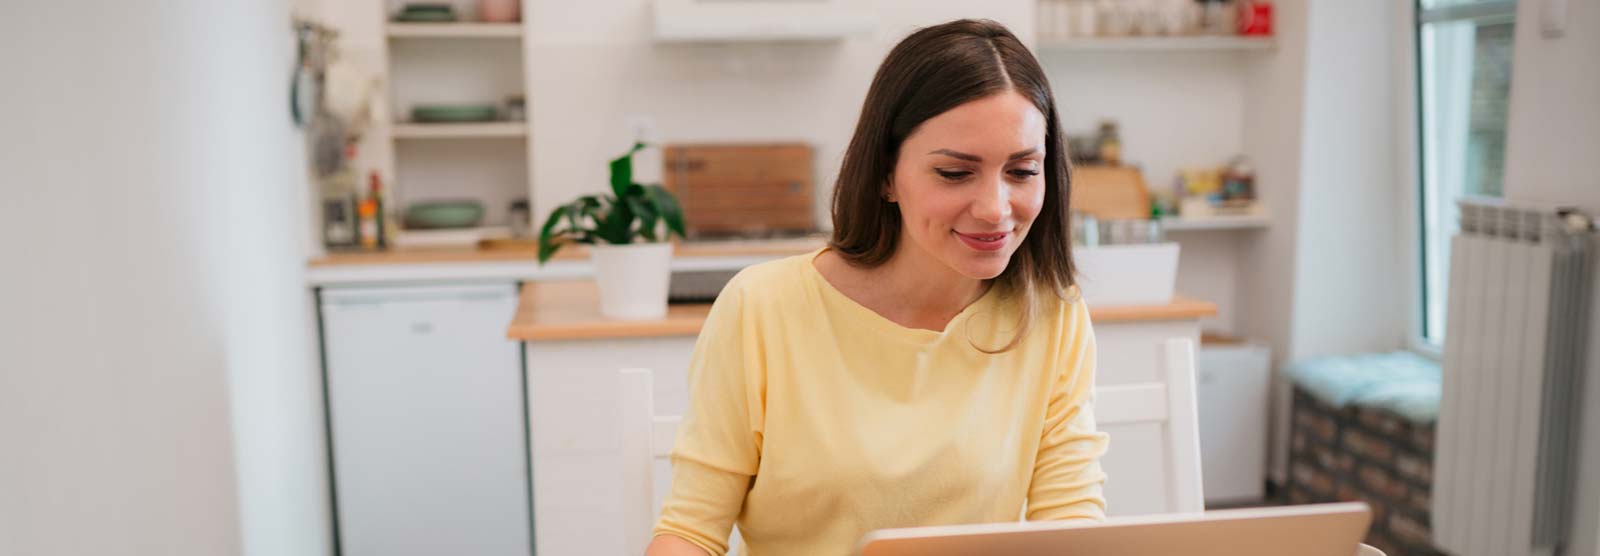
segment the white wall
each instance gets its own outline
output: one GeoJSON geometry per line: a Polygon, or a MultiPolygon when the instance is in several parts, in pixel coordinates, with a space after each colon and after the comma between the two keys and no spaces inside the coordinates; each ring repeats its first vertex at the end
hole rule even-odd
{"type": "MultiPolygon", "coordinates": [[[[1518,6],[1505,171],[1505,197],[1514,201],[1569,204],[1583,208],[1593,215],[1600,215],[1600,62],[1600,2],[1579,0],[1570,2],[1565,35],[1555,39],[1542,37],[1539,22],[1546,0],[1523,0],[1518,6]]],[[[1600,279],[1591,301],[1589,351],[1584,396],[1583,434],[1573,545],[1567,555],[1600,556],[1600,409],[1600,311],[1600,279]]]]}
{"type": "Polygon", "coordinates": [[[1404,344],[1408,314],[1400,303],[1407,286],[1400,258],[1399,220],[1395,191],[1412,186],[1395,181],[1396,154],[1394,97],[1400,89],[1393,67],[1394,20],[1399,14],[1399,2],[1311,2],[1308,20],[1299,195],[1291,340],[1286,354],[1290,360],[1319,356],[1398,349],[1404,344]]]}
{"type": "Polygon", "coordinates": [[[814,146],[817,184],[816,216],[820,225],[828,227],[826,200],[874,71],[890,47],[916,27],[962,17],[989,17],[1006,24],[1027,42],[1033,35],[1032,0],[1003,0],[978,4],[957,0],[881,0],[847,3],[877,15],[881,24],[871,36],[826,43],[656,45],[653,40],[650,0],[589,3],[560,0],[525,1],[529,38],[525,43],[528,70],[534,212],[537,220],[552,207],[579,195],[605,190],[606,161],[623,151],[631,141],[629,121],[637,116],[650,118],[661,142],[804,141],[814,146]]]}
{"type": "MultiPolygon", "coordinates": [[[[1264,60],[1250,65],[1244,112],[1244,149],[1257,163],[1261,195],[1274,220],[1266,231],[1246,237],[1238,286],[1238,326],[1243,334],[1266,341],[1273,349],[1275,367],[1314,356],[1389,350],[1404,346],[1407,314],[1402,303],[1406,286],[1397,203],[1405,187],[1395,169],[1398,163],[1394,98],[1402,83],[1394,59],[1395,32],[1404,4],[1383,2],[1317,2],[1281,0],[1274,5],[1280,47],[1264,60]]],[[[1272,478],[1282,482],[1287,465],[1288,386],[1275,376],[1272,478]]]]}
{"type": "MultiPolygon", "coordinates": [[[[1244,112],[1244,150],[1256,162],[1258,191],[1273,220],[1269,228],[1244,238],[1240,258],[1238,326],[1243,335],[1266,342],[1272,349],[1274,367],[1288,360],[1296,267],[1294,260],[1300,220],[1301,150],[1307,51],[1308,9],[1304,0],[1282,0],[1275,2],[1274,23],[1279,48],[1248,68],[1245,104],[1251,108],[1244,112]]],[[[1275,372],[1270,474],[1281,485],[1287,466],[1287,386],[1275,372]]]]}
{"type": "Polygon", "coordinates": [[[317,417],[303,414],[313,369],[299,272],[305,235],[290,225],[305,202],[300,154],[285,113],[291,47],[286,8],[276,1],[239,6],[197,1],[162,5],[106,2],[26,2],[0,21],[0,70],[9,77],[0,97],[14,109],[0,135],[0,251],[9,256],[0,283],[0,490],[0,554],[126,554],[135,555],[326,554],[314,444],[301,442],[317,417]]]}

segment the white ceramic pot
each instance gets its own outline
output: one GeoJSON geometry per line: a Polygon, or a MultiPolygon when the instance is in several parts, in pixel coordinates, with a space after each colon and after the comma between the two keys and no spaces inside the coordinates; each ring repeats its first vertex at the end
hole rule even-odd
{"type": "Polygon", "coordinates": [[[666,315],[672,253],[672,243],[641,243],[625,245],[598,244],[589,246],[599,289],[602,315],[609,318],[628,320],[660,319],[666,315]]]}

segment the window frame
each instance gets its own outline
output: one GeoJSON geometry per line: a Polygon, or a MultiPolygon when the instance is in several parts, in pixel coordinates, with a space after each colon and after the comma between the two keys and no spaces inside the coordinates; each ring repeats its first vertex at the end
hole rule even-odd
{"type": "Polygon", "coordinates": [[[1404,70],[1402,98],[1408,99],[1399,119],[1406,163],[1401,171],[1403,183],[1411,184],[1401,212],[1406,220],[1403,224],[1409,235],[1406,242],[1410,267],[1408,304],[1412,315],[1408,344],[1412,351],[1439,359],[1443,348],[1443,338],[1433,342],[1429,337],[1428,299],[1431,292],[1428,283],[1429,234],[1427,213],[1429,196],[1426,169],[1425,116],[1424,101],[1423,27],[1430,24],[1467,22],[1486,23],[1511,23],[1516,21],[1517,0],[1497,0],[1425,9],[1421,0],[1405,3],[1410,12],[1404,19],[1410,41],[1397,41],[1409,50],[1401,59],[1410,65],[1404,70]]]}

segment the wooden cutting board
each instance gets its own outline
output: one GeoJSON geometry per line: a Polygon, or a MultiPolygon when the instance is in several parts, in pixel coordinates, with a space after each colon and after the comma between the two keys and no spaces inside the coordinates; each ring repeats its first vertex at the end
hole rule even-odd
{"type": "Polygon", "coordinates": [[[797,143],[740,144],[678,144],[664,147],[663,185],[676,194],[683,206],[689,238],[787,235],[812,232],[816,229],[813,207],[813,159],[811,146],[797,143]]]}
{"type": "Polygon", "coordinates": [[[1141,173],[1136,167],[1125,166],[1081,165],[1074,167],[1071,189],[1071,209],[1089,214],[1100,220],[1123,219],[1150,219],[1150,197],[1141,173]]]}

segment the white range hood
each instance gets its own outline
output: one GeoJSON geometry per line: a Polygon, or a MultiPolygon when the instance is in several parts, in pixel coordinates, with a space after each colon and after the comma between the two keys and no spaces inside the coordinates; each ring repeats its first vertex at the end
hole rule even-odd
{"type": "Polygon", "coordinates": [[[837,0],[655,0],[655,40],[662,42],[816,41],[837,40],[851,35],[870,34],[876,27],[876,16],[847,1],[837,0]]]}

